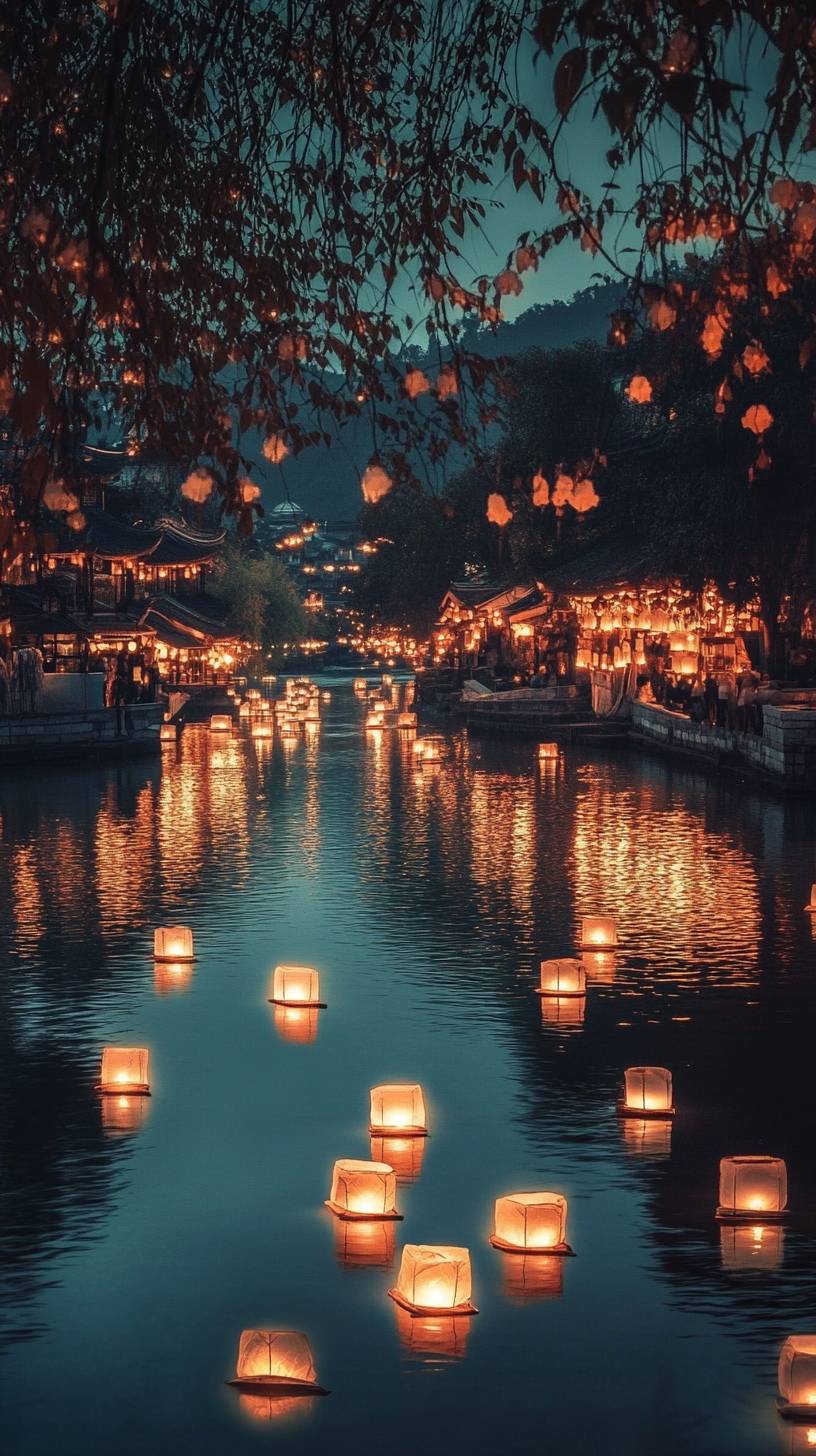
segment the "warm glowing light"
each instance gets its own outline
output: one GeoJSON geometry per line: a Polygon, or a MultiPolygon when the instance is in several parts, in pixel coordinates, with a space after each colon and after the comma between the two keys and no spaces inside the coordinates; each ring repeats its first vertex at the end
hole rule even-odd
{"type": "Polygon", "coordinates": [[[320,1001],[319,972],[311,967],[296,965],[280,964],[274,969],[269,1000],[280,1005],[300,1007],[320,1007],[326,1004],[320,1001]]]}
{"type": "Polygon", "coordinates": [[[416,1315],[411,1311],[398,1305],[396,1312],[398,1337],[406,1357],[417,1359],[427,1366],[444,1365],[464,1357],[471,1324],[467,1314],[416,1315]]]}
{"type": "Polygon", "coordinates": [[[624,1097],[620,1110],[625,1115],[666,1117],[674,1115],[672,1077],[671,1072],[662,1067],[630,1067],[624,1072],[624,1097]]]}
{"type": "Polygon", "coordinates": [[[816,882],[811,887],[810,900],[808,904],[805,908],[808,913],[816,914],[816,882]]]}
{"type": "Polygon", "coordinates": [[[177,728],[175,724],[170,722],[165,722],[160,725],[160,741],[175,743],[177,739],[177,728]]]}
{"type": "Polygon", "coordinates": [[[615,949],[618,943],[616,923],[614,918],[606,916],[583,916],[580,922],[580,948],[609,949],[615,949]]]}
{"type": "Polygon", "coordinates": [[[415,1182],[420,1176],[426,1143],[426,1139],[420,1136],[379,1136],[373,1135],[370,1146],[372,1160],[386,1163],[394,1170],[398,1185],[415,1182]]]}
{"type": "Polygon", "coordinates": [[[144,1123],[151,1101],[143,1095],[104,1095],[100,1100],[101,1110],[101,1124],[106,1134],[111,1137],[121,1136],[138,1131],[144,1123]]]}
{"type": "Polygon", "coordinates": [[[339,1218],[333,1221],[335,1232],[335,1255],[339,1263],[347,1268],[372,1267],[386,1269],[391,1267],[395,1250],[395,1221],[381,1218],[359,1219],[339,1218]]]}
{"type": "Polygon", "coordinates": [[[223,732],[227,733],[231,731],[232,721],[230,714],[213,714],[210,719],[210,731],[219,733],[223,732]]]}
{"type": "Polygon", "coordinates": [[[557,1027],[563,1032],[579,1030],[584,1022],[586,1007],[586,998],[575,996],[556,996],[539,994],[542,1024],[548,1027],[557,1027]]]}
{"type": "Polygon", "coordinates": [[[569,1255],[573,1252],[566,1240],[567,1200],[560,1194],[549,1192],[510,1193],[496,1199],[494,1210],[494,1229],[490,1241],[496,1247],[506,1251],[533,1254],[540,1252],[556,1255],[569,1255]]]}
{"type": "Polygon", "coordinates": [[[784,1245],[784,1227],[778,1223],[766,1225],[725,1223],[720,1227],[721,1262],[724,1269],[733,1271],[752,1270],[763,1271],[778,1268],[782,1261],[784,1245]]]}
{"type": "Polygon", "coordinates": [[[515,1303],[524,1304],[539,1300],[560,1299],[563,1294],[565,1259],[558,1254],[546,1253],[521,1254],[507,1253],[502,1256],[503,1287],[505,1295],[515,1303]]]}
{"type": "Polygon", "coordinates": [[[369,1219],[373,1217],[396,1220],[403,1216],[396,1211],[396,1177],[392,1168],[385,1163],[346,1159],[335,1161],[330,1196],[325,1205],[339,1217],[349,1219],[360,1218],[369,1219]]]}
{"type": "Polygon", "coordinates": [[[149,1051],[145,1048],[105,1047],[102,1053],[99,1086],[100,1091],[107,1094],[127,1092],[132,1095],[146,1095],[150,1092],[149,1075],[149,1051]]]}
{"type": "Polygon", "coordinates": [[[274,1026],[282,1040],[299,1045],[308,1045],[316,1040],[318,1030],[319,1010],[315,1007],[303,1007],[275,1004],[274,1009],[274,1026]]]}
{"type": "Polygon", "coordinates": [[[253,739],[264,740],[268,740],[273,738],[273,726],[267,719],[259,719],[251,724],[250,734],[253,739]]]}
{"type": "Polygon", "coordinates": [[[317,1376],[309,1341],[305,1335],[294,1331],[258,1329],[243,1330],[240,1340],[235,1379],[228,1383],[250,1389],[257,1388],[261,1391],[279,1390],[287,1394],[326,1394],[317,1383],[317,1376]]]}
{"type": "Polygon", "coordinates": [[[159,960],[154,963],[154,986],[157,993],[161,995],[185,990],[189,985],[192,978],[193,968],[192,963],[188,961],[165,961],[159,960]]]}
{"type": "Polygon", "coordinates": [[[194,960],[193,931],[187,926],[173,926],[171,927],[157,927],[154,932],[154,959],[158,961],[187,962],[194,960]]]}
{"type": "Polygon", "coordinates": [[[403,1247],[397,1284],[388,1294],[404,1308],[423,1314],[445,1311],[463,1314],[473,1314],[477,1312],[471,1301],[472,1279],[469,1250],[460,1247],[407,1244],[403,1247]]]}
{"type": "Polygon", "coordinates": [[[641,1115],[623,1118],[621,1124],[624,1144],[626,1151],[634,1156],[657,1159],[667,1158],[671,1152],[672,1119],[668,1118],[660,1118],[646,1117],[641,1115]]]}
{"type": "Polygon", "coordinates": [[[582,962],[576,959],[566,958],[560,959],[543,960],[540,964],[540,983],[536,994],[550,996],[567,997],[571,996],[580,997],[586,995],[586,972],[582,962]]]}
{"type": "Polygon", "coordinates": [[[816,1404],[816,1334],[801,1334],[788,1336],[781,1347],[778,1366],[779,1413],[789,1417],[803,1416],[812,1419],[813,1409],[816,1404]]]}
{"type": "Polygon", "coordinates": [[[412,730],[417,728],[417,714],[413,712],[400,712],[397,718],[397,728],[403,730],[412,730]]]}
{"type": "Polygon", "coordinates": [[[756,1213],[761,1212],[764,1220],[783,1217],[787,1209],[787,1170],[784,1160],[764,1155],[728,1156],[720,1160],[720,1169],[718,1218],[757,1223],[756,1213]]]}
{"type": "Polygon", "coordinates": [[[426,1136],[427,1132],[427,1115],[422,1087],[417,1084],[386,1084],[370,1089],[370,1131],[372,1135],[385,1135],[398,1132],[402,1137],[426,1136]]]}
{"type": "Polygon", "coordinates": [[[552,742],[538,744],[538,756],[539,760],[558,760],[559,756],[559,749],[557,744],[552,742]]]}

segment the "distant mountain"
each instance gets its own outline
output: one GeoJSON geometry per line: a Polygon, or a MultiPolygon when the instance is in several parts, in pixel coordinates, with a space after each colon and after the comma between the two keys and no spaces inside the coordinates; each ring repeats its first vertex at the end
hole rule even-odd
{"type": "MultiPolygon", "coordinates": [[[[272,467],[262,458],[260,433],[247,435],[242,442],[244,450],[254,464],[254,477],[263,487],[264,504],[270,509],[287,496],[317,520],[355,519],[361,507],[360,477],[374,449],[367,419],[361,416],[347,425],[331,447],[315,447],[294,458],[290,457],[282,467],[272,467]]],[[[570,346],[586,338],[600,343],[607,337],[610,315],[621,303],[624,290],[619,284],[608,284],[580,291],[569,301],[531,307],[512,321],[503,323],[494,331],[473,325],[465,330],[464,345],[488,358],[519,354],[531,348],[554,349],[570,346]]],[[[461,453],[451,451],[446,462],[449,475],[462,468],[464,461],[461,453]]]]}

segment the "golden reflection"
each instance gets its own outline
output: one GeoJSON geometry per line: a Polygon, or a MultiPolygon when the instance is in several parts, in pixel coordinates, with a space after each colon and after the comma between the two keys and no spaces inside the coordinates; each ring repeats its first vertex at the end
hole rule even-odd
{"type": "Polygon", "coordinates": [[[316,1007],[303,1008],[280,1005],[273,1005],[275,1029],[282,1040],[295,1044],[313,1044],[317,1038],[319,1011],[316,1007]]]}
{"type": "Polygon", "coordinates": [[[671,1151],[672,1124],[670,1120],[649,1118],[621,1118],[621,1126],[624,1145],[627,1152],[636,1157],[642,1156],[657,1159],[667,1158],[671,1151]]]}
{"type": "Polygon", "coordinates": [[[154,987],[158,995],[165,995],[187,990],[192,980],[194,968],[192,962],[154,961],[154,987]]]}
{"type": "Polygon", "coordinates": [[[754,1270],[763,1271],[777,1269],[782,1263],[784,1244],[784,1228],[778,1224],[762,1225],[741,1225],[729,1224],[720,1227],[721,1260],[723,1269],[734,1271],[754,1270]]]}
{"type": "Polygon", "coordinates": [[[43,896],[38,877],[35,850],[30,844],[16,849],[11,856],[11,907],[15,918],[16,942],[19,949],[24,951],[33,949],[44,932],[43,907],[43,896]]]}
{"type": "Polygon", "coordinates": [[[540,998],[542,1024],[548,1027],[555,1027],[563,1031],[579,1031],[583,1026],[586,1008],[586,997],[541,995],[540,998]]]}
{"type": "Polygon", "coordinates": [[[426,1144],[426,1139],[422,1137],[371,1136],[371,1160],[391,1165],[396,1177],[398,1184],[411,1183],[417,1180],[421,1172],[426,1144]]]}
{"type": "Polygon", "coordinates": [[[400,1306],[396,1306],[397,1331],[401,1345],[405,1353],[420,1359],[425,1364],[447,1363],[464,1357],[471,1323],[469,1317],[460,1315],[416,1316],[400,1306]]]}
{"type": "Polygon", "coordinates": [[[503,1289],[508,1298],[520,1304],[540,1300],[559,1299],[563,1293],[565,1259],[557,1255],[516,1255],[507,1253],[502,1255],[503,1289]]]}
{"type": "Polygon", "coordinates": [[[360,1220],[334,1219],[333,1223],[335,1255],[340,1264],[347,1267],[376,1267],[386,1269],[392,1265],[395,1248],[395,1224],[393,1220],[360,1220]]]}
{"type": "Polygon", "coordinates": [[[239,1406],[243,1414],[254,1422],[274,1422],[310,1414],[316,1405],[315,1397],[258,1394],[241,1392],[239,1396],[239,1406]]]}
{"type": "Polygon", "coordinates": [[[101,1097],[101,1125],[107,1135],[114,1137],[137,1132],[146,1121],[150,1106],[150,1099],[140,1095],[124,1095],[108,1094],[101,1097]]]}
{"type": "Polygon", "coordinates": [[[787,1422],[784,1434],[787,1442],[784,1449],[787,1456],[812,1456],[816,1449],[816,1425],[797,1424],[787,1422]]]}
{"type": "Polygon", "coordinates": [[[616,956],[615,951],[583,950],[581,956],[588,982],[599,984],[610,984],[614,981],[616,973],[616,956]]]}

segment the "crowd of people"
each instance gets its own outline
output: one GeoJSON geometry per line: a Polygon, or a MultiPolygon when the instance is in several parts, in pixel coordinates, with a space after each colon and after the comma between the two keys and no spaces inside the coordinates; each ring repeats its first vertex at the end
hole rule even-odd
{"type": "Polygon", "coordinates": [[[638,695],[641,700],[656,702],[672,710],[685,713],[696,723],[741,732],[762,733],[763,704],[774,701],[776,696],[768,678],[748,666],[739,672],[729,671],[699,673],[693,678],[654,669],[638,678],[638,695]]]}

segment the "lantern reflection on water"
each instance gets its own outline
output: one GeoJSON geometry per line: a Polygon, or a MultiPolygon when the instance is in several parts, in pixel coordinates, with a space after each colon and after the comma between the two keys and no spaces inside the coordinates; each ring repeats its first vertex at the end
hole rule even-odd
{"type": "Polygon", "coordinates": [[[239,1407],[243,1414],[253,1421],[276,1422],[298,1416],[307,1416],[314,1406],[313,1392],[295,1395],[261,1393],[257,1392],[251,1393],[244,1391],[239,1394],[239,1407]]]}
{"type": "Polygon", "coordinates": [[[252,706],[249,700],[245,699],[239,706],[239,718],[246,719],[250,717],[252,712],[252,706]]]}
{"type": "Polygon", "coordinates": [[[384,1136],[397,1133],[402,1137],[423,1137],[427,1135],[427,1116],[422,1088],[417,1084],[386,1084],[370,1089],[370,1123],[369,1130],[372,1135],[384,1136]]]}
{"type": "Polygon", "coordinates": [[[567,1200],[560,1194],[549,1192],[520,1192],[496,1198],[494,1210],[494,1230],[489,1240],[493,1246],[511,1253],[563,1255],[572,1255],[573,1251],[566,1240],[567,1200]]]}
{"type": "Polygon", "coordinates": [[[171,722],[163,722],[160,726],[160,741],[175,743],[177,739],[177,728],[175,724],[171,722]]]}
{"type": "Polygon", "coordinates": [[[783,1218],[787,1212],[787,1170],[784,1160],[764,1155],[747,1155],[721,1158],[720,1165],[718,1219],[757,1223],[757,1215],[761,1213],[761,1221],[783,1218]]]}
{"type": "Polygon", "coordinates": [[[721,1261],[723,1269],[734,1271],[756,1270],[761,1272],[778,1268],[783,1260],[784,1228],[780,1224],[760,1225],[725,1223],[720,1228],[721,1261]]]}
{"type": "Polygon", "coordinates": [[[154,931],[154,961],[189,962],[194,960],[193,931],[187,926],[171,926],[169,927],[157,927],[154,931]]]}
{"type": "Polygon", "coordinates": [[[398,1184],[414,1182],[420,1176],[426,1143],[426,1139],[420,1136],[381,1136],[373,1135],[371,1139],[371,1156],[372,1160],[386,1163],[393,1168],[398,1184]]]}
{"type": "Polygon", "coordinates": [[[812,884],[809,903],[804,909],[809,913],[816,914],[816,884],[812,884]]]}
{"type": "Polygon", "coordinates": [[[504,1294],[515,1303],[527,1303],[537,1300],[559,1299],[563,1293],[565,1260],[562,1256],[550,1253],[532,1254],[519,1254],[505,1253],[502,1257],[504,1294]]]}
{"type": "Polygon", "coordinates": [[[559,748],[557,744],[553,742],[548,742],[544,743],[540,743],[538,747],[538,757],[539,761],[557,761],[559,758],[559,748]]]}
{"type": "Polygon", "coordinates": [[[112,1137],[121,1136],[138,1131],[145,1121],[150,1104],[149,1099],[143,1095],[121,1094],[107,1094],[100,1099],[102,1127],[107,1135],[112,1137]]]}
{"type": "Polygon", "coordinates": [[[395,1221],[386,1219],[355,1219],[339,1218],[333,1221],[335,1232],[335,1255],[339,1263],[347,1268],[390,1268],[393,1261],[395,1246],[395,1221]]]}
{"type": "Polygon", "coordinates": [[[471,1328],[470,1318],[465,1314],[416,1315],[398,1304],[396,1311],[398,1337],[406,1355],[419,1358],[425,1365],[445,1364],[464,1357],[467,1339],[471,1328]]]}
{"type": "Polygon", "coordinates": [[[616,948],[618,943],[616,923],[612,916],[581,916],[580,925],[580,948],[603,950],[616,948]]]}
{"type": "Polygon", "coordinates": [[[632,1067],[626,1069],[624,1075],[624,1098],[618,1109],[623,1116],[667,1118],[674,1116],[672,1078],[671,1072],[662,1067],[632,1067]]]}
{"type": "Polygon", "coordinates": [[[417,728],[417,715],[413,712],[400,712],[397,718],[397,728],[404,730],[412,730],[417,728]]]}
{"type": "Polygon", "coordinates": [[[544,959],[540,964],[540,983],[536,991],[538,995],[565,997],[583,997],[586,992],[586,971],[580,959],[544,959]]]}
{"type": "Polygon", "coordinates": [[[273,738],[273,728],[271,723],[264,719],[260,719],[252,723],[250,732],[252,738],[257,740],[264,739],[268,740],[273,738]]]}
{"type": "Polygon", "coordinates": [[[778,1408],[785,1418],[805,1419],[813,1423],[816,1410],[816,1335],[809,1334],[788,1335],[781,1348],[778,1365],[778,1408]]]}
{"type": "Polygon", "coordinates": [[[210,731],[216,733],[230,733],[232,725],[232,717],[228,714],[213,714],[210,719],[210,731]]]}
{"type": "MultiPolygon", "coordinates": [[[[816,1425],[809,1425],[803,1418],[802,1423],[788,1422],[786,1429],[788,1443],[785,1448],[785,1456],[812,1456],[816,1448],[816,1425]]],[[[816,1420],[816,1411],[811,1415],[810,1420],[816,1420]]]]}
{"type": "Polygon", "coordinates": [[[145,1048],[105,1047],[102,1053],[99,1084],[99,1090],[105,1094],[126,1093],[133,1095],[148,1095],[150,1090],[149,1079],[149,1051],[145,1048]]]}
{"type": "Polygon", "coordinates": [[[189,986],[193,973],[192,963],[188,961],[169,961],[157,960],[154,964],[154,988],[159,995],[185,990],[189,986]]]}
{"type": "Polygon", "coordinates": [[[349,1219],[361,1218],[369,1220],[373,1217],[391,1220],[401,1220],[402,1216],[396,1209],[396,1178],[392,1168],[384,1163],[347,1159],[340,1159],[334,1163],[331,1192],[325,1205],[340,1218],[349,1219]]]}
{"type": "Polygon", "coordinates": [[[616,957],[614,951],[591,950],[584,948],[581,955],[588,981],[600,984],[610,984],[614,981],[616,972],[616,957]]]}
{"type": "Polygon", "coordinates": [[[469,1249],[455,1246],[436,1246],[407,1244],[403,1247],[396,1287],[388,1291],[390,1297],[407,1310],[432,1315],[443,1312],[471,1315],[478,1313],[471,1300],[472,1279],[469,1249]]]}
{"type": "Polygon", "coordinates": [[[545,995],[539,992],[542,1025],[557,1027],[564,1031],[581,1029],[584,1021],[586,1006],[586,998],[574,996],[557,996],[545,995]]]}
{"type": "Polygon", "coordinates": [[[250,1329],[241,1333],[235,1378],[229,1384],[262,1394],[271,1394],[277,1391],[289,1395],[309,1394],[318,1395],[328,1394],[317,1383],[316,1371],[309,1342],[305,1335],[299,1332],[282,1330],[250,1329]]]}
{"type": "Polygon", "coordinates": [[[319,1009],[315,1007],[302,1007],[274,1004],[274,1026],[282,1040],[295,1044],[304,1045],[311,1044],[316,1040],[318,1028],[319,1009]]]}
{"type": "Polygon", "coordinates": [[[272,1003],[286,1006],[322,1008],[326,1004],[320,1000],[319,973],[313,967],[285,964],[279,964],[274,969],[269,999],[272,1003]]]}
{"type": "Polygon", "coordinates": [[[665,1118],[650,1118],[633,1116],[622,1119],[621,1123],[624,1145],[627,1152],[636,1156],[652,1157],[658,1160],[670,1156],[671,1148],[672,1120],[665,1118]]]}

